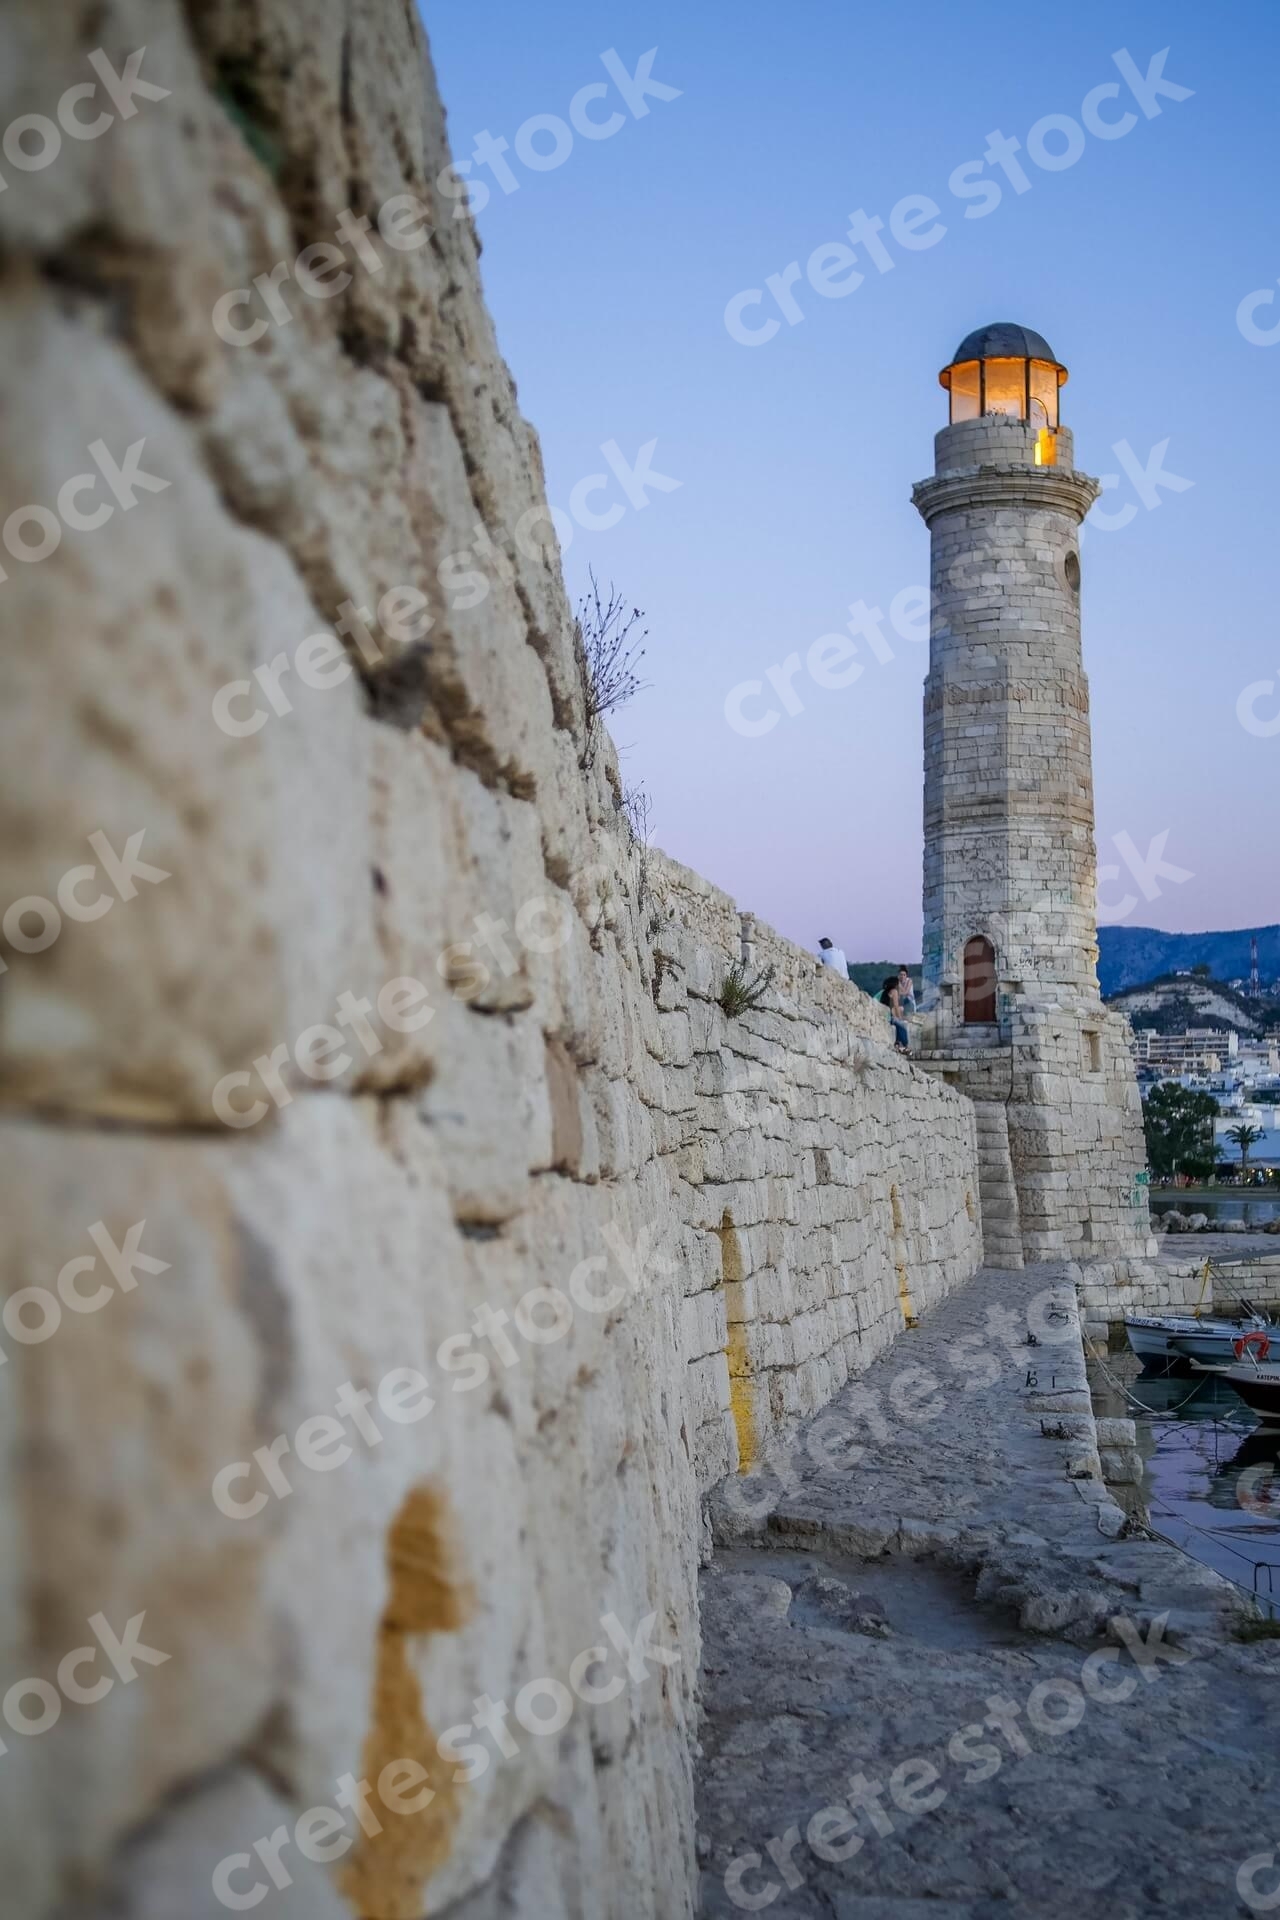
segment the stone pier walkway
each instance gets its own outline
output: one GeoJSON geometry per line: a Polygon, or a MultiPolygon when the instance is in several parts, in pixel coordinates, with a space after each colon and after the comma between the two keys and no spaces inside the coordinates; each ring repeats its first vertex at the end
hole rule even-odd
{"type": "Polygon", "coordinates": [[[1280,1909],[1280,1640],[1249,1636],[1257,1618],[1240,1592],[1165,1544],[1124,1536],[1122,1516],[1099,1480],[1073,1291],[1058,1268],[979,1274],[856,1381],[764,1473],[730,1487],[714,1512],[718,1549],[703,1579],[705,1717],[698,1820],[706,1920],[757,1910],[789,1920],[1140,1920],[1150,1915],[1209,1920],[1280,1909]],[[1252,1862],[1251,1905],[1236,1885],[1242,1863],[1252,1862]]]}

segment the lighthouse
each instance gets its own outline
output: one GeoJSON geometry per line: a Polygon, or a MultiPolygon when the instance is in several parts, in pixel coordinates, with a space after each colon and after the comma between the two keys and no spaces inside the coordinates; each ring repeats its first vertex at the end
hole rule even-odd
{"type": "Polygon", "coordinates": [[[1068,1258],[1108,1266],[1105,1284],[1151,1250],[1140,1103],[1125,1020],[1103,1008],[1097,983],[1096,868],[1088,685],[1082,660],[1080,527],[1101,486],[1075,467],[1072,434],[1060,416],[1068,371],[1040,332],[1002,321],[968,334],[939,375],[950,416],[935,437],[935,471],[912,491],[931,538],[931,635],[924,707],[924,1064],[970,1095],[977,1109],[987,1256],[995,1265],[1068,1258]]]}

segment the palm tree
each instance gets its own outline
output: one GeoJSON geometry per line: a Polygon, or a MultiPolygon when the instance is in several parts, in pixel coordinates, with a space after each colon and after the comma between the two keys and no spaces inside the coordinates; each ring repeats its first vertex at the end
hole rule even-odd
{"type": "Polygon", "coordinates": [[[1249,1150],[1265,1137],[1262,1129],[1246,1124],[1241,1124],[1227,1131],[1226,1138],[1238,1146],[1241,1160],[1241,1182],[1247,1183],[1249,1150]]]}

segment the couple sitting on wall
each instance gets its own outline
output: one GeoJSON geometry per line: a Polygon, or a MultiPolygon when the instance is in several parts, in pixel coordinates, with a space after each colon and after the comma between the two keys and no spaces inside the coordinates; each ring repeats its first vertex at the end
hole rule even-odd
{"type": "MultiPolygon", "coordinates": [[[[886,976],[878,1000],[888,1011],[895,1038],[895,1051],[909,1053],[909,1032],[903,1015],[916,1012],[916,1002],[912,977],[906,964],[900,966],[895,975],[886,976]]],[[[825,936],[818,941],[820,963],[830,968],[844,978],[849,978],[848,965],[843,951],[835,947],[831,939],[825,936]]]]}

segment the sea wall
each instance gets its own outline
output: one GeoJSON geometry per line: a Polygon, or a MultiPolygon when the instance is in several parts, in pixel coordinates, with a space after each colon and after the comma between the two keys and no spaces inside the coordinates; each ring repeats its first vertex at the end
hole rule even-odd
{"type": "Polygon", "coordinates": [[[3,577],[7,694],[0,706],[0,1138],[5,1191],[0,1370],[0,1697],[7,1698],[0,1832],[8,1902],[31,1920],[191,1920],[264,1889],[263,1914],[620,1920],[691,1912],[700,1496],[744,1465],[978,1263],[980,1234],[971,1106],[891,1053],[880,1009],[764,928],[755,937],[776,976],[760,1005],[731,1017],[718,1002],[741,935],[733,903],[632,841],[609,743],[592,725],[533,433],[522,421],[480,292],[477,237],[447,185],[444,120],[415,9],[396,0],[125,0],[81,10],[16,0],[0,24],[4,124],[141,57],[148,94],[0,195],[0,525],[43,502],[3,577]]]}
{"type": "Polygon", "coordinates": [[[982,1259],[976,1136],[972,1103],[894,1054],[885,1013],[874,1001],[763,923],[749,922],[752,957],[743,969],[749,982],[774,969],[762,1003],[730,1018],[717,1001],[728,971],[740,954],[741,911],[728,896],[670,860],[650,854],[648,865],[659,929],[654,938],[659,1044],[670,1068],[658,1081],[672,1157],[673,1203],[685,1227],[685,1341],[697,1437],[695,1463],[703,1490],[733,1467],[750,1468],[770,1439],[821,1406],[919,1314],[972,1272],[982,1259]],[[730,1420],[725,1420],[726,1357],[730,1420]]]}
{"type": "Polygon", "coordinates": [[[1170,1306],[1236,1314],[1241,1294],[1265,1311],[1280,1308],[1280,1253],[1251,1253],[1240,1256],[1217,1250],[1209,1259],[1210,1271],[1206,1277],[1206,1255],[1195,1252],[1193,1244],[1183,1256],[1181,1247],[1176,1257],[1162,1256],[1158,1264],[1164,1283],[1164,1299],[1170,1306]]]}

